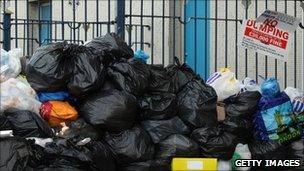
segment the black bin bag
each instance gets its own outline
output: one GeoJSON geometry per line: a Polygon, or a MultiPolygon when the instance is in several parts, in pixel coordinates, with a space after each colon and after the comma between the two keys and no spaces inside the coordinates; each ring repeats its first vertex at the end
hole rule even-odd
{"type": "Polygon", "coordinates": [[[170,163],[165,162],[161,160],[157,160],[157,159],[155,160],[150,160],[142,162],[137,162],[131,163],[124,165],[120,166],[118,170],[121,171],[171,171],[170,167],[170,163]]]}
{"type": "Polygon", "coordinates": [[[169,136],[173,134],[181,134],[185,135],[190,134],[190,129],[183,123],[179,117],[174,117],[174,118],[167,120],[150,120],[142,121],[141,124],[143,128],[147,131],[152,139],[152,141],[156,144],[163,140],[169,136]]]}
{"type": "Polygon", "coordinates": [[[0,131],[8,130],[12,130],[11,124],[10,123],[6,116],[4,116],[1,112],[0,115],[0,131]]]}
{"type": "Polygon", "coordinates": [[[13,131],[13,136],[18,136],[23,138],[32,137],[37,137],[44,138],[53,137],[54,133],[52,129],[49,126],[39,115],[32,112],[31,111],[21,110],[11,108],[4,111],[4,114],[7,118],[10,124],[13,131]]]}
{"type": "Polygon", "coordinates": [[[131,128],[134,124],[137,111],[137,102],[135,97],[127,92],[110,89],[111,90],[106,90],[98,92],[95,94],[88,97],[80,106],[79,113],[85,120],[96,128],[100,131],[119,132],[131,128]]]}
{"type": "Polygon", "coordinates": [[[117,89],[126,91],[137,96],[146,93],[149,82],[150,72],[147,65],[135,59],[131,59],[129,60],[121,60],[117,61],[109,66],[107,71],[109,79],[113,82],[117,89]]]}
{"type": "Polygon", "coordinates": [[[25,139],[17,138],[14,137],[10,138],[0,139],[0,150],[1,154],[0,159],[0,170],[3,171],[13,171],[11,170],[17,171],[21,171],[25,170],[28,163],[32,154],[30,146],[27,143],[25,139]]]}
{"type": "Polygon", "coordinates": [[[68,51],[70,55],[71,59],[71,66],[73,69],[73,73],[67,85],[68,91],[74,96],[78,98],[84,98],[91,93],[101,88],[104,82],[106,74],[106,71],[101,61],[101,57],[93,55],[93,54],[90,49],[85,47],[86,46],[81,46],[74,44],[69,46],[69,48],[65,51],[68,51]]]}
{"type": "Polygon", "coordinates": [[[163,66],[157,65],[152,65],[150,66],[151,74],[149,87],[149,91],[161,92],[174,93],[178,93],[186,84],[194,79],[200,79],[194,72],[187,64],[180,64],[180,63],[177,57],[174,58],[175,63],[164,68],[163,66]]]}
{"type": "Polygon", "coordinates": [[[140,109],[140,118],[143,120],[150,119],[155,120],[159,120],[166,119],[174,117],[177,113],[177,108],[176,110],[177,103],[177,99],[175,94],[171,93],[156,93],[154,92],[150,94],[146,94],[143,96],[138,98],[139,105],[140,109]]]}
{"type": "Polygon", "coordinates": [[[252,92],[248,91],[242,93],[235,97],[229,98],[229,99],[225,101],[225,105],[226,117],[224,121],[223,120],[223,125],[224,129],[230,132],[238,137],[241,141],[246,142],[250,141],[252,138],[252,117],[254,113],[255,113],[258,106],[258,103],[261,97],[260,93],[256,91],[252,92]]]}
{"type": "Polygon", "coordinates": [[[163,159],[167,161],[171,161],[172,158],[177,157],[198,157],[199,155],[199,147],[197,143],[192,140],[188,138],[183,135],[178,134],[174,134],[168,137],[164,140],[159,143],[156,148],[156,159],[163,159]]]}
{"type": "Polygon", "coordinates": [[[69,54],[66,51],[69,45],[65,42],[59,42],[57,43],[53,43],[39,47],[35,52],[29,61],[26,67],[26,72],[27,80],[30,84],[33,89],[37,91],[56,91],[65,90],[68,81],[71,75],[72,71],[71,63],[69,54]]]}
{"type": "Polygon", "coordinates": [[[178,114],[181,119],[189,126],[193,129],[202,127],[206,126],[207,127],[216,126],[218,122],[217,121],[217,109],[216,111],[217,96],[215,91],[212,87],[207,85],[201,81],[195,80],[188,83],[178,94],[178,114]]]}
{"type": "Polygon", "coordinates": [[[94,54],[95,55],[104,57],[103,58],[103,63],[106,65],[111,62],[115,59],[124,58],[128,59],[133,57],[134,53],[132,49],[121,39],[114,33],[109,33],[105,35],[94,39],[86,44],[84,45],[87,47],[91,48],[94,54]]]}
{"type": "Polygon", "coordinates": [[[122,165],[122,164],[126,164],[134,162],[139,162],[153,159],[154,153],[154,147],[152,142],[147,132],[140,127],[136,126],[132,128],[121,132],[117,134],[111,134],[107,133],[104,137],[104,139],[110,147],[110,148],[114,154],[117,164],[122,165]]]}
{"type": "MultiPolygon", "coordinates": [[[[44,151],[46,157],[44,159],[48,161],[47,168],[59,168],[59,170],[63,168],[67,170],[72,168],[76,168],[82,170],[91,170],[95,171],[100,170],[102,171],[115,170],[116,166],[115,165],[115,161],[112,153],[108,147],[104,142],[100,141],[91,141],[87,143],[82,145],[78,145],[76,139],[56,139],[54,142],[46,144],[44,151]]],[[[42,168],[41,166],[37,168],[42,168]]]]}
{"type": "Polygon", "coordinates": [[[216,127],[210,127],[206,128],[200,128],[193,131],[190,137],[199,144],[201,153],[204,157],[218,158],[219,159],[226,160],[230,160],[232,157],[234,153],[236,145],[237,145],[236,138],[233,134],[230,133],[220,129],[216,127]]]}

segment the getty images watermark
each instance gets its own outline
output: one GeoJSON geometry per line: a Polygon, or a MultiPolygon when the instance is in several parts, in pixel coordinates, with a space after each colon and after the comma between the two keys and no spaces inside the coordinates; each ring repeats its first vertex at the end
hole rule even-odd
{"type": "Polygon", "coordinates": [[[297,167],[301,165],[300,160],[295,159],[289,160],[264,160],[242,159],[238,159],[237,161],[236,159],[234,165],[237,167],[297,167]]]}

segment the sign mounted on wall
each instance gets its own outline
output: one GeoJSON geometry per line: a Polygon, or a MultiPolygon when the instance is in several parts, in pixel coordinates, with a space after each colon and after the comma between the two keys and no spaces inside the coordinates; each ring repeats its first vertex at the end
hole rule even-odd
{"type": "Polygon", "coordinates": [[[288,55],[289,51],[288,50],[291,43],[291,39],[292,35],[298,26],[300,22],[300,20],[292,16],[274,11],[266,10],[263,14],[256,19],[248,19],[243,21],[242,34],[239,40],[239,45],[245,48],[252,49],[259,53],[276,58],[282,60],[286,61],[288,59],[288,55]]]}

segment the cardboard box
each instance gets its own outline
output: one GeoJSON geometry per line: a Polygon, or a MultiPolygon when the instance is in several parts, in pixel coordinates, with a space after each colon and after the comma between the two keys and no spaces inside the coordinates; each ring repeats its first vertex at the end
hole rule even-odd
{"type": "Polygon", "coordinates": [[[217,169],[217,159],[215,158],[173,158],[172,163],[172,171],[216,171],[217,169]]]}
{"type": "Polygon", "coordinates": [[[217,102],[217,113],[218,121],[223,121],[224,120],[226,115],[225,108],[225,103],[221,102],[217,102]]]}

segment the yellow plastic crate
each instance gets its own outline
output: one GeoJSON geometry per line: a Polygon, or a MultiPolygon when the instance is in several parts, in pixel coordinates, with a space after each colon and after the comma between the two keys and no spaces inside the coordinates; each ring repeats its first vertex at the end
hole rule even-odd
{"type": "Polygon", "coordinates": [[[216,171],[217,169],[217,159],[215,158],[173,158],[172,163],[172,171],[216,171]]]}

